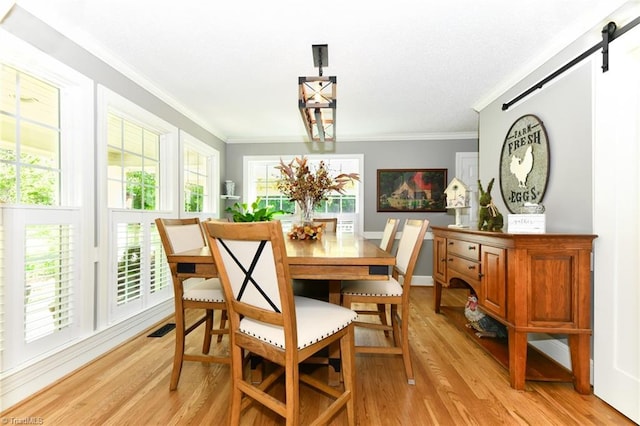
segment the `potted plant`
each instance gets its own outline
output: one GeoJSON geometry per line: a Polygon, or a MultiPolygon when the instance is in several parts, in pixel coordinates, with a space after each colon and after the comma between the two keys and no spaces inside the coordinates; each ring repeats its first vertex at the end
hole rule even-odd
{"type": "Polygon", "coordinates": [[[236,202],[234,205],[227,208],[225,212],[232,214],[233,222],[252,222],[269,221],[273,220],[274,216],[280,214],[287,213],[281,210],[273,210],[275,209],[272,205],[267,205],[264,207],[259,207],[260,201],[260,196],[251,204],[250,209],[247,203],[243,203],[236,202]]]}

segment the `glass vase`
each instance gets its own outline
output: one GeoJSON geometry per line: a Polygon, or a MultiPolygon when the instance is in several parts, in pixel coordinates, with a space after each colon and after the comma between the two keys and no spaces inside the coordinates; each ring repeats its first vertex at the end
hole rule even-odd
{"type": "Polygon", "coordinates": [[[297,201],[300,211],[300,222],[303,224],[308,224],[312,222],[312,218],[314,206],[314,202],[312,198],[308,197],[304,199],[297,201]]]}

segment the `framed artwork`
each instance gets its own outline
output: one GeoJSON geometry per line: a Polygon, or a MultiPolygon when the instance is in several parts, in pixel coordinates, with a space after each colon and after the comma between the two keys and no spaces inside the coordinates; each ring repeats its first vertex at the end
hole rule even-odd
{"type": "Polygon", "coordinates": [[[444,191],[447,186],[447,169],[377,169],[377,212],[446,212],[446,197],[444,191]]]}

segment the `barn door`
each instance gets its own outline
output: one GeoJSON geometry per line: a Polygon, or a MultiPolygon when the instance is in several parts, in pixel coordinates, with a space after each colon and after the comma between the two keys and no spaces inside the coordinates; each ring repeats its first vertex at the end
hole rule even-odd
{"type": "Polygon", "coordinates": [[[594,242],[594,393],[635,422],[640,424],[640,269],[638,263],[640,252],[640,80],[640,28],[636,28],[623,36],[610,46],[611,69],[603,74],[599,69],[599,56],[594,56],[594,108],[595,134],[593,151],[594,213],[594,233],[599,236],[594,242]]]}

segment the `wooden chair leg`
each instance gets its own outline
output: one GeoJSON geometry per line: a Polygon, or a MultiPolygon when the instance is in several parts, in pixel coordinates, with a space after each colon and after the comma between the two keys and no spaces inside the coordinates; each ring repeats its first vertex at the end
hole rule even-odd
{"type": "MultiPolygon", "coordinates": [[[[388,322],[386,310],[386,305],[384,304],[379,304],[381,303],[377,304],[377,309],[379,313],[380,323],[386,326],[388,325],[388,322]]],[[[389,337],[389,332],[388,330],[384,330],[385,337],[389,337]]]]}
{"type": "Polygon", "coordinates": [[[399,317],[397,307],[397,305],[393,304],[391,306],[391,321],[394,343],[396,347],[402,347],[401,339],[400,326],[398,319],[399,317]]]}
{"type": "Polygon", "coordinates": [[[204,336],[202,354],[208,354],[210,350],[212,336],[211,335],[211,331],[213,330],[214,310],[210,309],[206,310],[205,332],[204,336]]]}
{"type": "Polygon", "coordinates": [[[183,359],[185,344],[185,329],[184,310],[180,307],[176,307],[176,312],[175,346],[174,354],[173,367],[170,382],[170,391],[176,390],[180,376],[183,363],[183,359]]]}
{"type": "Polygon", "coordinates": [[[231,349],[231,373],[232,377],[230,402],[229,409],[229,425],[240,425],[240,420],[242,397],[242,392],[240,388],[241,383],[243,380],[243,351],[240,347],[233,345],[231,349]]]}
{"type": "MultiPolygon", "coordinates": [[[[219,327],[221,330],[225,328],[227,323],[227,313],[226,309],[222,309],[221,312],[220,325],[219,327]]],[[[223,334],[219,334],[217,338],[217,342],[219,343],[221,342],[223,338],[223,334]]]]}
{"type": "Polygon", "coordinates": [[[402,308],[401,329],[402,353],[408,384],[415,385],[415,379],[413,371],[410,351],[409,340],[408,320],[409,318],[409,308],[408,304],[403,304],[402,308]]]}
{"type": "Polygon", "coordinates": [[[341,355],[342,371],[344,386],[345,390],[349,390],[351,395],[349,400],[346,405],[348,424],[351,426],[355,426],[355,403],[356,397],[355,392],[356,388],[355,379],[355,361],[354,338],[354,333],[355,327],[351,325],[350,330],[345,336],[340,339],[341,355]]]}
{"type": "Polygon", "coordinates": [[[299,393],[300,382],[299,377],[299,367],[297,363],[294,365],[287,365],[285,368],[285,393],[286,425],[289,426],[296,426],[300,424],[299,393]]]}
{"type": "Polygon", "coordinates": [[[341,295],[341,300],[340,304],[344,307],[351,309],[351,298],[346,295],[341,295]]]}

